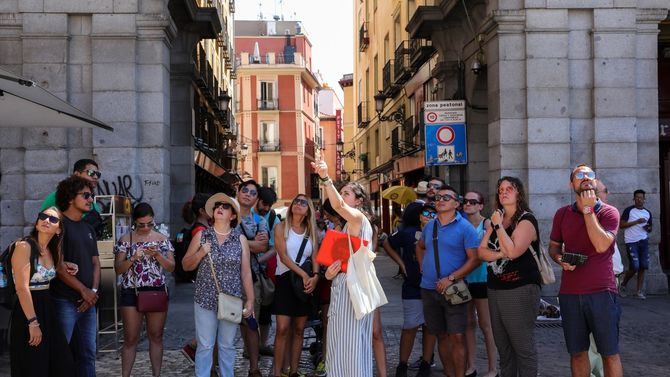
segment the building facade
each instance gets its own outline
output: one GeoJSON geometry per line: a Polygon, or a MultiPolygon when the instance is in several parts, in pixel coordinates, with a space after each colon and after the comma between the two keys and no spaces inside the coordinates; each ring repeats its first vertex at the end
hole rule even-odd
{"type": "Polygon", "coordinates": [[[312,69],[311,43],[302,30],[299,22],[291,21],[265,20],[249,21],[235,21],[235,39],[237,67],[236,96],[236,118],[239,125],[238,143],[241,147],[238,169],[242,176],[252,177],[261,184],[275,189],[279,199],[278,203],[290,202],[299,192],[315,198],[319,196],[318,178],[312,172],[310,164],[321,152],[322,144],[318,115],[318,94],[319,82],[312,69]]]}
{"type": "MultiPolygon", "coordinates": [[[[492,199],[497,180],[504,175],[518,176],[525,182],[531,207],[539,218],[542,239],[547,240],[554,211],[574,198],[566,180],[571,168],[580,162],[590,164],[609,188],[611,203],[621,209],[631,204],[633,190],[641,188],[647,191],[647,206],[662,222],[651,235],[652,267],[647,276],[647,293],[667,293],[667,278],[661,268],[660,259],[668,260],[668,212],[661,203],[668,203],[665,142],[659,136],[659,110],[664,111],[667,80],[661,71],[666,63],[668,2],[653,0],[614,1],[580,0],[504,1],[478,0],[463,2],[450,0],[382,1],[355,1],[358,61],[354,78],[359,127],[363,124],[370,130],[356,137],[362,152],[367,152],[367,173],[363,176],[373,193],[377,188],[373,181],[410,181],[396,164],[388,174],[376,162],[377,154],[384,163],[384,152],[375,149],[389,131],[373,131],[375,113],[369,111],[371,93],[379,88],[388,95],[384,112],[395,112],[396,106],[405,105],[404,120],[413,117],[418,134],[423,129],[422,102],[429,100],[465,100],[468,159],[467,165],[424,168],[424,173],[438,174],[461,191],[475,189],[483,192],[492,199]]],[[[421,135],[413,144],[421,146],[421,135]]],[[[406,157],[396,158],[391,151],[395,163],[406,157]]]]}
{"type": "Polygon", "coordinates": [[[344,139],[343,116],[343,104],[335,91],[325,83],[324,83],[318,94],[320,130],[322,135],[318,138],[322,141],[322,149],[321,158],[326,161],[329,169],[329,176],[338,181],[342,179],[342,173],[344,169],[343,160],[344,139]]]}
{"type": "Polygon", "coordinates": [[[343,92],[343,127],[342,166],[343,170],[341,179],[345,181],[349,181],[353,175],[356,168],[356,153],[353,138],[355,131],[355,126],[354,124],[356,119],[353,95],[353,74],[345,74],[338,82],[343,92]]]}
{"type": "Polygon", "coordinates": [[[130,196],[134,202],[147,201],[155,208],[157,221],[168,223],[172,229],[182,226],[180,208],[197,190],[224,190],[230,185],[223,180],[234,166],[224,151],[233,146],[229,141],[234,122],[222,99],[232,88],[233,61],[232,42],[234,1],[181,0],[87,1],[48,0],[44,1],[12,0],[0,4],[0,66],[29,79],[98,119],[114,127],[114,132],[95,129],[3,129],[0,139],[0,245],[4,246],[24,233],[24,227],[32,224],[43,198],[56,187],[57,183],[71,173],[73,163],[80,158],[92,158],[99,162],[103,174],[96,194],[117,194],[130,196]]]}

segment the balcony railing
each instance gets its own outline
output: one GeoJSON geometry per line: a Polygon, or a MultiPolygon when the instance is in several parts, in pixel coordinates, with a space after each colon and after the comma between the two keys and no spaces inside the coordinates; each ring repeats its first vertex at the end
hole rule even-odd
{"type": "Polygon", "coordinates": [[[261,140],[259,143],[258,151],[261,152],[274,152],[279,151],[281,150],[279,141],[272,141],[272,142],[261,140]]]}
{"type": "Polygon", "coordinates": [[[267,54],[255,56],[251,54],[245,56],[249,56],[243,60],[243,56],[238,56],[236,57],[236,61],[238,66],[242,65],[253,64],[294,64],[303,67],[306,65],[305,59],[303,58],[302,54],[285,54],[267,53],[267,54]]]}
{"type": "Polygon", "coordinates": [[[194,51],[192,56],[193,62],[193,79],[197,86],[200,88],[212,107],[218,107],[218,97],[221,90],[219,86],[218,78],[214,75],[214,71],[211,64],[207,59],[206,51],[199,45],[194,51]]]}
{"type": "Polygon", "coordinates": [[[357,116],[358,128],[366,128],[369,123],[369,117],[367,111],[367,102],[363,101],[364,102],[359,103],[357,109],[357,116]]]}
{"type": "Polygon", "coordinates": [[[397,127],[392,130],[391,137],[391,145],[392,157],[397,157],[401,155],[401,149],[399,145],[399,131],[400,129],[401,128],[397,127]]]}
{"type": "Polygon", "coordinates": [[[388,60],[383,69],[383,93],[388,97],[386,98],[394,97],[396,93],[398,93],[400,87],[394,83],[394,74],[393,76],[394,68],[394,64],[392,60],[388,60]]]}
{"type": "Polygon", "coordinates": [[[410,66],[415,69],[418,69],[424,63],[429,59],[435,50],[430,40],[420,38],[416,38],[409,41],[410,59],[410,66]]]}
{"type": "Polygon", "coordinates": [[[275,110],[278,108],[276,99],[258,99],[257,102],[257,106],[258,110],[275,110]]]}
{"type": "Polygon", "coordinates": [[[361,25],[359,32],[359,49],[361,52],[366,50],[369,44],[369,37],[367,27],[367,22],[363,22],[361,25]]]}
{"type": "Polygon", "coordinates": [[[410,50],[408,41],[402,41],[397,47],[395,51],[394,62],[394,83],[398,85],[405,83],[411,76],[412,72],[410,64],[410,50]]]}

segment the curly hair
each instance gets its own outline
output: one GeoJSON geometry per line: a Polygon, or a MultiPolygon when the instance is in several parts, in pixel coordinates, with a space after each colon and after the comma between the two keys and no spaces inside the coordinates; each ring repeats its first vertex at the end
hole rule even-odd
{"type": "Polygon", "coordinates": [[[58,183],[56,194],[56,205],[60,211],[66,211],[69,207],[71,201],[75,199],[79,192],[87,187],[93,192],[93,187],[91,183],[85,179],[78,176],[71,176],[58,183]]]}
{"type": "Polygon", "coordinates": [[[522,182],[519,178],[515,177],[508,176],[504,176],[497,181],[496,190],[495,201],[496,209],[503,209],[498,191],[502,182],[506,181],[509,183],[518,191],[516,207],[516,210],[512,217],[512,222],[515,224],[524,212],[532,212],[528,204],[525,191],[524,186],[522,182]]]}

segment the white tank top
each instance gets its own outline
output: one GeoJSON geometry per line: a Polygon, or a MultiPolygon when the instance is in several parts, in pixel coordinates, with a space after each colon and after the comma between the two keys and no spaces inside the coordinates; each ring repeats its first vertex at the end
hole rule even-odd
{"type": "MultiPolygon", "coordinates": [[[[301,265],[306,259],[312,255],[312,245],[311,238],[307,241],[301,260],[296,263],[296,258],[299,252],[300,247],[306,234],[306,230],[304,234],[298,234],[291,228],[289,231],[289,235],[286,241],[286,249],[288,257],[298,265],[301,265]]],[[[287,266],[282,263],[279,257],[277,257],[276,277],[290,270],[287,266]]],[[[291,225],[285,224],[289,227],[291,225]]]]}

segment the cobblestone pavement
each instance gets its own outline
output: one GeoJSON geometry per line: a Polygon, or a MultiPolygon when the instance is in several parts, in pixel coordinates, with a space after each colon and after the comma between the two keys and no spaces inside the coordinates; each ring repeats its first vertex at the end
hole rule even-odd
{"type": "MultiPolygon", "coordinates": [[[[621,299],[623,312],[620,331],[620,345],[625,375],[670,376],[670,327],[667,319],[670,312],[670,296],[651,296],[646,301],[630,298],[621,299]]],[[[194,331],[192,293],[192,285],[179,285],[174,290],[164,336],[165,351],[162,372],[162,376],[193,376],[193,367],[180,352],[181,347],[193,337],[194,331]]],[[[400,295],[401,280],[392,279],[398,269],[386,255],[380,255],[375,262],[377,270],[390,302],[381,309],[387,356],[387,371],[389,376],[394,376],[398,358],[398,349],[402,319],[400,295]]],[[[569,357],[566,351],[561,326],[543,327],[536,328],[540,376],[570,376],[569,357]]],[[[101,377],[120,377],[120,361],[115,354],[108,353],[99,355],[96,374],[101,377]]],[[[140,345],[132,376],[151,376],[148,354],[148,344],[145,338],[140,345]]],[[[242,357],[242,341],[237,337],[236,376],[247,376],[248,361],[242,357]]],[[[486,361],[481,334],[479,334],[477,365],[480,371],[485,371],[486,361]]],[[[313,372],[309,352],[304,351],[301,361],[301,369],[309,375],[313,372]]],[[[7,352],[0,357],[0,376],[9,376],[9,366],[7,352]]],[[[271,375],[272,358],[262,357],[260,365],[264,376],[271,375]]],[[[420,353],[420,342],[418,337],[410,361],[416,360],[420,353]]],[[[433,371],[434,376],[443,375],[439,360],[433,371]]],[[[308,335],[314,334],[309,330],[308,335]]],[[[313,341],[308,339],[307,344],[313,341]]]]}

